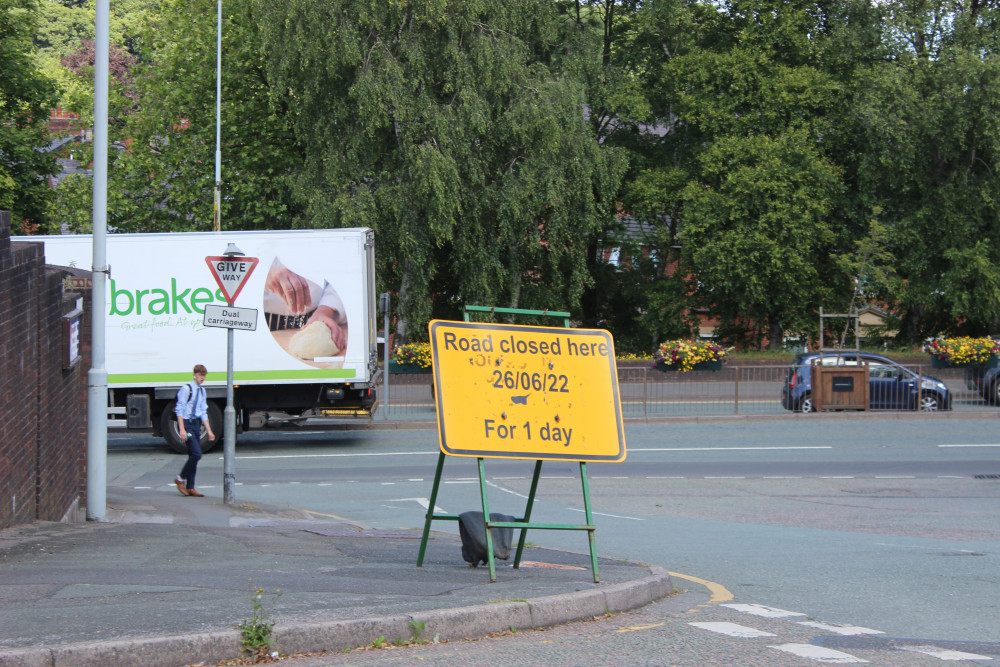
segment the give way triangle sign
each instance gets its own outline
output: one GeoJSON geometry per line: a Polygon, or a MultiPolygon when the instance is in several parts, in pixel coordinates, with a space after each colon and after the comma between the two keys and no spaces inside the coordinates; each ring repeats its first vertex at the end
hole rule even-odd
{"type": "Polygon", "coordinates": [[[247,279],[257,265],[259,259],[254,257],[245,257],[207,256],[205,260],[228,303],[231,307],[247,279]]]}

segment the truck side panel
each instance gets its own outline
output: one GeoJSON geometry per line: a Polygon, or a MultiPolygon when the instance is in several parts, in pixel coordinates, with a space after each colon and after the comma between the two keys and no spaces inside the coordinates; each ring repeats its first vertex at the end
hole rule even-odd
{"type": "MultiPolygon", "coordinates": [[[[203,326],[205,305],[227,305],[205,257],[221,255],[232,242],[248,257],[257,257],[259,262],[244,284],[234,306],[259,310],[256,331],[234,331],[234,383],[243,389],[250,409],[304,409],[335,405],[339,402],[374,404],[374,398],[358,399],[374,384],[377,361],[373,235],[370,229],[357,229],[161,234],[110,234],[107,238],[107,256],[110,267],[107,296],[106,353],[109,388],[116,403],[124,396],[148,394],[152,421],[166,405],[163,397],[191,378],[191,368],[198,362],[208,366],[207,389],[226,387],[227,329],[203,326]],[[329,306],[332,318],[346,333],[345,349],[318,349],[304,352],[291,342],[319,306],[329,306]],[[292,284],[302,286],[298,302],[290,298],[292,284]]],[[[45,243],[46,263],[88,269],[92,263],[92,238],[88,234],[30,238],[45,243]]]]}
{"type": "MultiPolygon", "coordinates": [[[[143,386],[174,385],[187,381],[194,363],[203,363],[210,368],[209,383],[225,381],[226,353],[226,330],[202,325],[205,304],[225,305],[225,300],[204,258],[221,254],[233,242],[249,257],[257,257],[260,263],[246,281],[235,306],[260,310],[257,331],[237,331],[234,346],[235,380],[247,384],[279,384],[365,382],[370,378],[369,360],[374,338],[371,327],[374,296],[369,286],[368,229],[108,235],[107,258],[112,271],[108,282],[107,367],[111,386],[143,386]],[[305,313],[316,307],[325,292],[343,305],[343,325],[347,332],[347,349],[327,357],[299,358],[288,351],[288,341],[304,320],[303,313],[294,313],[274,291],[264,288],[270,270],[295,272],[309,283],[311,302],[305,313]],[[268,318],[277,320],[275,332],[268,329],[268,318]]],[[[44,242],[47,263],[88,268],[91,263],[91,236],[32,237],[44,242]]]]}

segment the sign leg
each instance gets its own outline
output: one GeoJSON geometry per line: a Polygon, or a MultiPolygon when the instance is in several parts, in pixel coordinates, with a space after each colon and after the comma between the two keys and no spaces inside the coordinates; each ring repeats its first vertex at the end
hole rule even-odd
{"type": "Polygon", "coordinates": [[[421,567],[424,559],[431,523],[434,517],[434,509],[436,505],[436,498],[438,493],[441,475],[445,458],[445,453],[440,453],[426,515],[425,523],[418,555],[417,566],[421,567]]]}
{"type": "Polygon", "coordinates": [[[589,485],[586,470],[586,462],[580,462],[580,468],[582,488],[585,511],[586,523],[589,527],[587,530],[594,583],[599,583],[598,565],[597,561],[593,518],[589,495],[589,485]]]}
{"type": "MultiPolygon", "coordinates": [[[[534,469],[533,477],[523,518],[521,520],[525,525],[529,523],[543,460],[537,460],[534,469]]],[[[513,566],[515,569],[519,568],[520,561],[523,553],[523,549],[526,541],[527,527],[522,527],[520,533],[518,545],[516,552],[513,566]]]]}
{"type": "Polygon", "coordinates": [[[485,474],[485,466],[483,457],[478,457],[478,464],[482,503],[482,508],[484,519],[486,547],[488,560],[490,583],[496,583],[496,570],[493,545],[490,515],[485,474]]]}

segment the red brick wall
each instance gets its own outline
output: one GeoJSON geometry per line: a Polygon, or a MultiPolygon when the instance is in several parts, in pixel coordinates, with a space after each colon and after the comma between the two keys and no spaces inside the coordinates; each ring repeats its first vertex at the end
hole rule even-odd
{"type": "MultiPolygon", "coordinates": [[[[63,272],[45,268],[43,244],[37,243],[10,243],[10,212],[0,211],[0,370],[3,379],[0,389],[0,528],[41,520],[56,521],[75,517],[83,489],[85,454],[86,374],[90,359],[84,358],[69,370],[63,370],[61,317],[76,307],[78,295],[63,295],[63,272]]],[[[82,321],[89,328],[86,301],[82,321]]]]}

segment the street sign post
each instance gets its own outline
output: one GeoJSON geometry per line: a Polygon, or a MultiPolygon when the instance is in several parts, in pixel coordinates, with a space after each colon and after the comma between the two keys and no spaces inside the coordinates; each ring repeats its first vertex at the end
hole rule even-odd
{"type": "Polygon", "coordinates": [[[207,256],[205,260],[229,305],[232,306],[247,279],[260,260],[254,257],[224,256],[207,256]]]}
{"type": "Polygon", "coordinates": [[[227,328],[227,403],[224,411],[223,466],[223,502],[232,505],[235,501],[235,434],[236,426],[234,402],[234,328],[256,330],[257,310],[253,309],[234,308],[233,303],[260,259],[246,256],[231,242],[222,256],[207,256],[205,260],[228,303],[229,309],[206,304],[203,319],[203,325],[227,328]]]}

